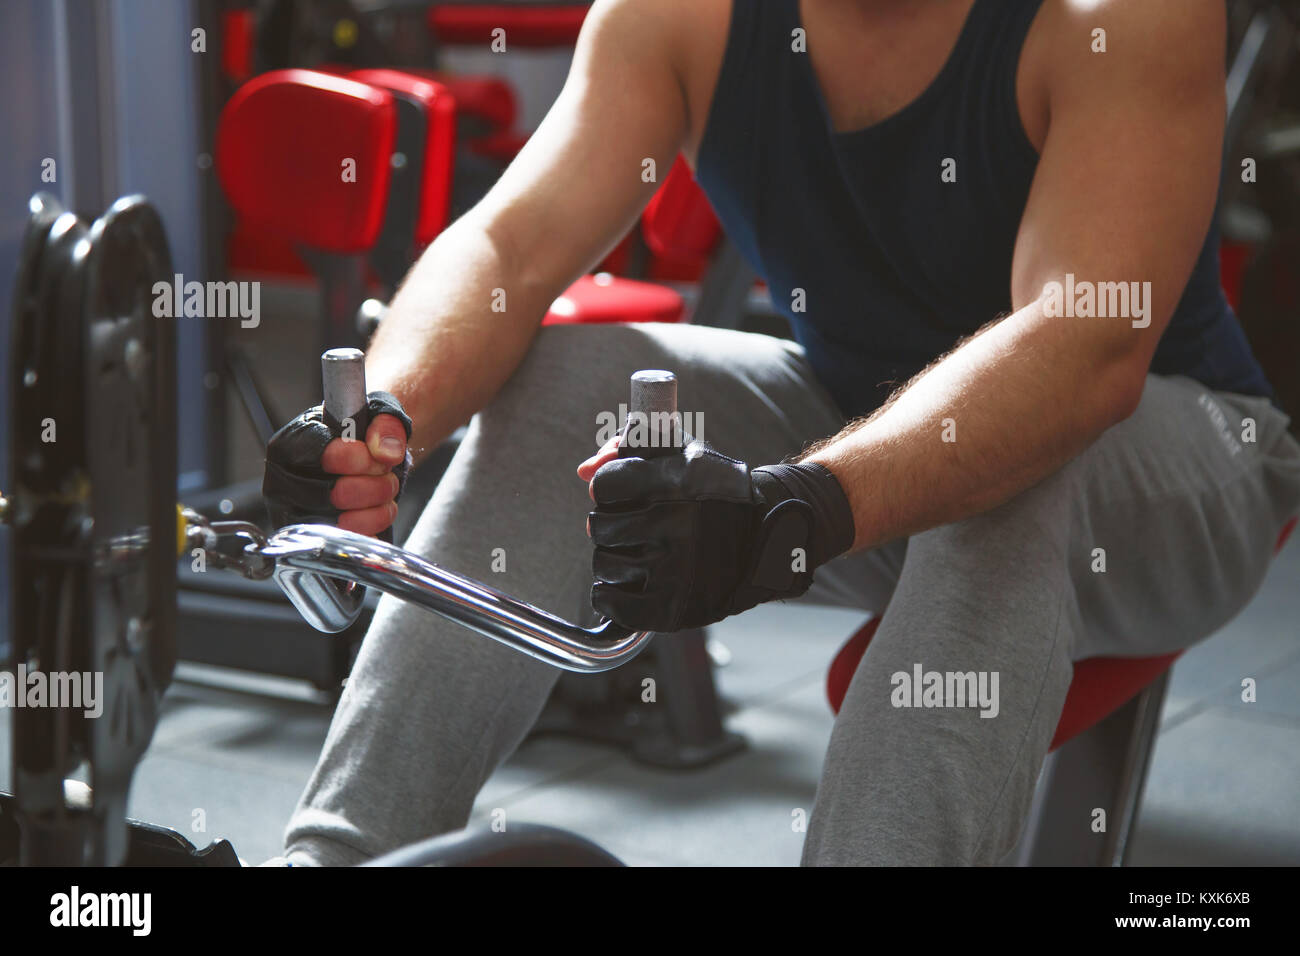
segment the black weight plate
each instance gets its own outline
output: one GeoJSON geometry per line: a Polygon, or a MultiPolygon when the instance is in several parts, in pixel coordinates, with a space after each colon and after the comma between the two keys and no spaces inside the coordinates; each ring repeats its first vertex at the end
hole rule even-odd
{"type": "MultiPolygon", "coordinates": [[[[14,661],[46,673],[79,669],[71,634],[84,630],[87,605],[74,600],[86,562],[77,545],[77,529],[82,517],[79,501],[86,481],[79,467],[81,418],[80,338],[77,323],[62,305],[67,298],[79,299],[79,278],[73,266],[74,252],[85,237],[86,227],[49,197],[33,197],[15,290],[11,359],[11,519],[14,551],[11,608],[14,661]],[[55,424],[54,442],[43,441],[47,422],[55,424]]],[[[15,787],[33,809],[51,809],[62,804],[62,780],[81,745],[68,710],[19,708],[13,712],[15,787]]]]}
{"type": "MultiPolygon", "coordinates": [[[[73,246],[86,234],[85,226],[47,194],[36,194],[29,204],[29,222],[23,243],[15,291],[11,354],[11,381],[14,392],[13,429],[15,480],[30,490],[50,494],[55,489],[48,484],[59,469],[45,465],[46,456],[58,456],[73,443],[49,445],[41,441],[42,423],[48,416],[60,421],[70,417],[58,413],[68,408],[63,404],[55,407],[66,391],[48,376],[61,376],[80,363],[77,354],[66,360],[57,353],[61,342],[74,351],[80,346],[67,340],[75,325],[58,326],[53,313],[73,246]]],[[[80,398],[76,380],[69,379],[75,398],[80,398]]]]}
{"type": "Polygon", "coordinates": [[[49,231],[64,210],[56,198],[46,193],[37,193],[28,201],[29,213],[27,225],[21,245],[15,286],[14,311],[30,306],[31,298],[35,293],[41,258],[49,242],[49,231]]]}
{"type": "Polygon", "coordinates": [[[14,559],[12,618],[16,660],[43,671],[103,674],[103,714],[92,719],[76,708],[17,709],[14,721],[15,791],[29,834],[23,845],[27,862],[117,862],[126,852],[124,812],[131,777],[153,734],[162,694],[170,680],[175,658],[175,513],[176,453],[174,326],[152,315],[153,283],[171,280],[170,258],[160,220],[139,196],[121,200],[89,228],[47,197],[33,197],[14,301],[12,427],[14,559]],[[62,779],[85,760],[93,768],[94,804],[80,834],[65,822],[62,779]],[[58,440],[44,440],[52,419],[58,440]]]}
{"type": "Polygon", "coordinates": [[[153,316],[153,284],[171,281],[172,267],[161,220],[143,196],[120,199],[91,227],[85,281],[85,351],[92,387],[86,390],[84,415],[94,517],[93,544],[97,558],[93,574],[95,670],[104,672],[105,712],[92,729],[92,751],[99,790],[111,779],[124,798],[134,766],[150,742],[163,692],[170,681],[175,662],[176,566],[176,404],[174,319],[153,316]]]}

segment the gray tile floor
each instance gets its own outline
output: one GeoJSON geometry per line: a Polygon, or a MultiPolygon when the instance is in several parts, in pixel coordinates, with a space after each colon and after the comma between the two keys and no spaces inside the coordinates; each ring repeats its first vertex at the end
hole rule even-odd
{"type": "MultiPolygon", "coordinates": [[[[648,770],[603,747],[551,738],[530,741],[488,782],[474,811],[480,822],[501,807],[511,820],[541,822],[569,828],[596,840],[630,863],[654,865],[795,865],[802,837],[791,825],[797,811],[810,809],[832,720],[822,690],[826,663],[861,617],[848,611],[765,607],[715,629],[734,657],[718,675],[722,692],[736,707],[729,724],[749,738],[749,750],[710,769],[688,773],[648,770]]],[[[1183,657],[1175,669],[1133,848],[1137,864],[1300,863],[1300,594],[1300,543],[1280,555],[1259,597],[1233,624],[1183,657]],[[1239,688],[1245,676],[1258,680],[1258,702],[1242,703],[1239,688]]],[[[329,706],[312,692],[293,684],[187,669],[169,693],[155,743],[139,770],[131,805],[133,815],[180,829],[200,845],[220,835],[231,839],[242,856],[255,862],[278,852],[282,829],[307,779],[329,723],[329,706]]],[[[8,713],[0,710],[0,786],[8,783],[8,713]]]]}

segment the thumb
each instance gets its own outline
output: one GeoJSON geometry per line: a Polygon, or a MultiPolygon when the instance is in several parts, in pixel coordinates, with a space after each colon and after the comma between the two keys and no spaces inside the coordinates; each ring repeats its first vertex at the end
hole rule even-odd
{"type": "Polygon", "coordinates": [[[620,436],[616,435],[605,443],[599,451],[579,465],[577,471],[578,476],[581,480],[590,482],[597,470],[606,463],[616,458],[619,446],[620,436]]]}
{"type": "Polygon", "coordinates": [[[392,415],[380,414],[367,427],[366,438],[367,447],[375,461],[395,466],[404,461],[406,454],[406,433],[402,421],[392,415]]]}

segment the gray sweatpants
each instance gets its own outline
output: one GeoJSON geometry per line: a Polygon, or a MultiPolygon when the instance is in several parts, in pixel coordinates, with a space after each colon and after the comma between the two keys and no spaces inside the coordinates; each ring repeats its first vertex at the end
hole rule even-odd
{"type": "MultiPolygon", "coordinates": [[[[1300,446],[1286,433],[1287,419],[1265,400],[1211,391],[1188,378],[1150,376],[1139,409],[1055,475],[990,512],[826,565],[806,599],[883,612],[883,621],[850,686],[832,735],[805,843],[804,864],[987,864],[999,860],[1017,840],[1071,680],[1073,661],[1096,655],[1146,656],[1188,647],[1214,632],[1246,605],[1263,579],[1280,527],[1300,509],[1300,446]],[[996,717],[971,706],[902,706],[900,672],[909,675],[926,672],[997,675],[996,717]]],[[[591,501],[573,469],[596,450],[600,417],[627,401],[628,376],[638,368],[668,368],[679,374],[681,410],[702,414],[704,439],[751,464],[775,463],[844,424],[796,345],[768,337],[694,326],[612,325],[546,328],[499,396],[476,419],[405,546],[429,558],[562,615],[590,622],[591,547],[583,526],[591,501]]],[[[348,865],[466,823],[478,790],[518,745],[538,716],[558,675],[556,670],[393,598],[383,597],[334,716],[321,757],[286,833],[286,854],[294,864],[348,865]]]]}

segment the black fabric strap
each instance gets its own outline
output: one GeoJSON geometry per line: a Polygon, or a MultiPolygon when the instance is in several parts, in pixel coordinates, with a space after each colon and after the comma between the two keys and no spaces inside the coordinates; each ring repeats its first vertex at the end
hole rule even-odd
{"type": "Polygon", "coordinates": [[[811,529],[808,544],[808,565],[811,570],[850,549],[855,537],[855,521],[849,502],[839,482],[831,471],[816,463],[764,465],[751,470],[756,490],[762,495],[770,509],[775,509],[781,502],[793,499],[806,503],[811,510],[811,529]]]}

